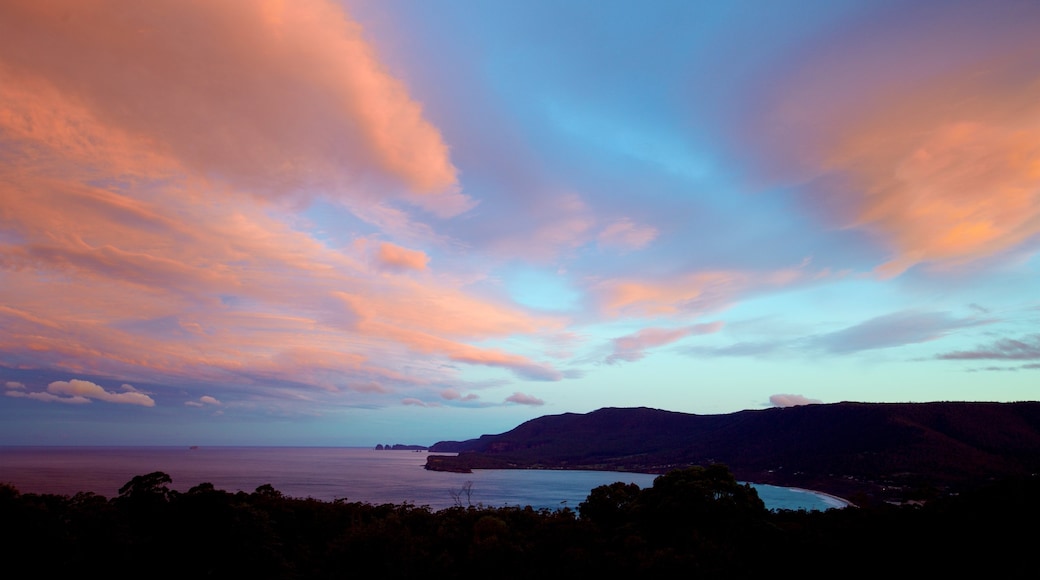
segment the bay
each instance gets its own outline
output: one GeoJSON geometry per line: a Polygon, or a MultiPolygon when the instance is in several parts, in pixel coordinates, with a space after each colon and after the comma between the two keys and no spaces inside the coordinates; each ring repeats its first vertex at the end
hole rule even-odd
{"type": "MultiPolygon", "coordinates": [[[[375,450],[368,448],[293,447],[0,447],[0,483],[10,484],[23,493],[45,493],[67,495],[88,491],[111,498],[118,495],[118,489],[135,476],[162,470],[173,478],[170,488],[183,492],[205,481],[228,492],[250,492],[267,483],[287,496],[328,501],[341,500],[380,504],[410,504],[438,510],[458,505],[497,507],[530,505],[533,509],[577,508],[593,488],[619,481],[650,487],[656,474],[569,470],[478,470],[468,474],[425,471],[427,452],[375,450]]],[[[845,506],[840,499],[805,490],[753,484],[768,509],[822,510],[845,506]]]]}

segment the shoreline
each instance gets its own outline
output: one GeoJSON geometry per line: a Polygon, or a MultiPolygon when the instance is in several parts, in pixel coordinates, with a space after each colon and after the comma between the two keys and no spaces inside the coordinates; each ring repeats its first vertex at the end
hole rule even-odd
{"type": "Polygon", "coordinates": [[[851,507],[858,507],[856,504],[842,497],[826,492],[798,487],[793,487],[783,486],[792,490],[805,493],[809,493],[824,498],[834,501],[837,505],[833,506],[837,509],[843,509],[851,507]]]}

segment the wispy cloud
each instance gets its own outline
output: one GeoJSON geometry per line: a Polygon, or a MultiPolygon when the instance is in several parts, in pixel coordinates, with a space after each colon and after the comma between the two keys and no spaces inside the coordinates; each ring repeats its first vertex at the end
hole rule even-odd
{"type": "Polygon", "coordinates": [[[651,226],[639,226],[626,217],[606,225],[596,238],[601,246],[626,250],[637,250],[642,249],[649,245],[658,235],[657,229],[651,226]]]}
{"type": "Polygon", "coordinates": [[[973,350],[955,351],[936,355],[936,358],[946,360],[996,360],[1027,361],[1040,360],[1040,334],[1036,334],[1017,339],[1005,338],[997,341],[987,346],[981,346],[973,350]]]}
{"type": "Polygon", "coordinates": [[[960,329],[993,323],[994,319],[966,318],[957,318],[946,312],[903,311],[877,317],[838,331],[813,337],[806,342],[811,346],[833,354],[844,354],[868,350],[888,348],[931,341],[938,339],[960,329]]]}
{"type": "Polygon", "coordinates": [[[655,328],[646,328],[632,334],[613,339],[611,354],[603,361],[608,364],[615,364],[623,361],[630,362],[636,361],[645,357],[649,349],[673,343],[692,335],[710,334],[720,331],[724,325],[721,321],[699,324],[690,326],[671,329],[655,328]]]}
{"type": "Polygon", "coordinates": [[[1040,50],[1040,41],[1034,31],[1036,7],[1023,5],[1000,11],[965,2],[935,18],[929,10],[911,14],[901,23],[883,20],[848,31],[841,44],[817,51],[785,74],[774,95],[767,122],[754,125],[777,131],[753,136],[758,143],[770,143],[765,153],[776,171],[810,185],[804,199],[807,211],[821,215],[832,224],[867,232],[889,255],[874,271],[881,277],[894,277],[917,265],[967,269],[1026,245],[1034,252],[1040,228],[1040,180],[1034,162],[1040,152],[1040,88],[1036,82],[1036,67],[1023,56],[1040,50]]]}
{"type": "Polygon", "coordinates": [[[401,400],[401,404],[407,406],[430,407],[441,407],[442,405],[436,402],[427,402],[417,398],[405,398],[401,400]]]}
{"type": "Polygon", "coordinates": [[[600,282],[590,289],[598,297],[601,308],[607,316],[650,317],[668,315],[693,316],[722,309],[750,295],[792,285],[810,277],[803,264],[798,267],[764,272],[748,271],[700,271],[658,279],[611,279],[600,282]]]}

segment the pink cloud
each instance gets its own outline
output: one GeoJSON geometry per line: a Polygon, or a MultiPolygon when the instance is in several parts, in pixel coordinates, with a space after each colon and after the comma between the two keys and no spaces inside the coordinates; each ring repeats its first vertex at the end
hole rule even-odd
{"type": "Polygon", "coordinates": [[[120,392],[109,391],[92,382],[78,379],[73,379],[69,381],[54,381],[48,385],[46,392],[27,392],[20,390],[10,390],[5,393],[9,396],[29,398],[47,402],[56,402],[76,404],[84,404],[96,400],[110,403],[135,405],[149,407],[155,406],[155,401],[146,394],[139,391],[130,385],[125,384],[121,386],[120,392]]]}
{"type": "Polygon", "coordinates": [[[633,362],[644,358],[648,349],[674,343],[688,336],[714,333],[720,331],[725,324],[720,321],[672,329],[652,328],[646,328],[632,334],[617,338],[612,341],[613,352],[603,361],[609,364],[613,364],[623,361],[633,362]]]}
{"type": "Polygon", "coordinates": [[[138,391],[131,386],[125,384],[121,386],[122,392],[118,393],[111,392],[92,382],[78,379],[73,379],[69,381],[56,381],[49,384],[47,389],[49,393],[61,396],[82,397],[112,403],[130,404],[151,407],[155,406],[155,401],[147,395],[138,391]]]}
{"type": "Polygon", "coordinates": [[[55,402],[67,404],[89,404],[91,400],[82,396],[60,396],[47,392],[25,392],[12,390],[5,393],[8,396],[19,398],[27,398],[47,402],[55,402]]]}
{"type": "Polygon", "coordinates": [[[472,204],[457,191],[456,172],[439,131],[424,118],[421,105],[412,99],[403,83],[389,74],[363,36],[361,28],[336,3],[306,0],[275,5],[247,2],[203,3],[186,7],[180,2],[159,0],[144,8],[110,0],[88,4],[72,1],[40,5],[34,2],[7,2],[0,11],[0,52],[10,76],[3,84],[45,83],[70,101],[80,102],[105,129],[148,139],[152,147],[205,175],[218,176],[265,195],[298,195],[303,188],[332,187],[341,194],[355,195],[356,187],[342,187],[386,177],[407,185],[411,202],[445,216],[463,211],[472,204]]]}
{"type": "Polygon", "coordinates": [[[383,267],[395,270],[416,270],[421,271],[426,269],[429,258],[425,253],[420,251],[407,249],[390,243],[385,242],[380,244],[376,257],[379,264],[383,267]]]}
{"type": "MultiPolygon", "coordinates": [[[[844,163],[865,194],[856,205],[852,226],[867,229],[881,234],[894,253],[893,259],[877,267],[882,276],[894,276],[919,263],[958,265],[1009,250],[1040,233],[1040,171],[1035,166],[1040,153],[1040,122],[1030,123],[1029,119],[1040,118],[1040,104],[1019,118],[947,123],[937,122],[920,130],[926,137],[900,144],[902,148],[885,151],[858,149],[864,145],[856,144],[844,163]]],[[[907,130],[903,118],[888,120],[902,131],[907,130]]],[[[1034,102],[1040,101],[1039,89],[1032,94],[1034,102]]],[[[1004,106],[1005,98],[998,101],[990,106],[1004,106]]],[[[874,124],[870,131],[880,131],[882,127],[874,124]]]]}
{"type": "Polygon", "coordinates": [[[684,274],[662,279],[613,279],[598,283],[591,289],[598,297],[600,306],[605,314],[613,316],[635,316],[646,317],[684,315],[692,316],[719,310],[750,294],[793,284],[809,277],[805,269],[806,263],[798,267],[768,272],[738,271],[707,271],[684,274]]]}
{"type": "MultiPolygon", "coordinates": [[[[370,276],[367,257],[331,247],[275,216],[282,207],[258,202],[252,192],[233,189],[191,173],[192,166],[163,147],[154,147],[149,136],[111,122],[82,100],[34,77],[17,78],[0,66],[0,121],[4,143],[0,168],[0,227],[19,243],[0,243],[0,267],[5,268],[5,304],[0,307],[0,346],[11,364],[141,380],[218,381],[278,397],[290,396],[277,384],[287,383],[332,393],[389,394],[394,384],[421,385],[456,374],[451,368],[414,361],[414,336],[427,334],[447,339],[424,353],[517,370],[521,375],[552,379],[554,371],[520,356],[468,347],[462,342],[537,331],[560,324],[547,318],[537,319],[507,303],[474,295],[449,278],[417,282],[370,276]],[[55,275],[69,281],[67,285],[52,284],[55,275]],[[347,289],[352,301],[340,298],[347,289]]],[[[403,265],[422,263],[423,253],[401,248],[386,255],[403,265]]]]}
{"type": "Polygon", "coordinates": [[[500,350],[481,348],[450,340],[434,335],[391,328],[379,325],[364,326],[375,332],[391,338],[397,342],[416,352],[445,356],[452,361],[469,364],[501,368],[511,371],[520,378],[528,380],[545,381],[558,381],[563,379],[563,374],[550,365],[536,362],[525,356],[508,353],[500,350]]]}
{"type": "Polygon", "coordinates": [[[764,157],[777,167],[785,167],[789,181],[819,184],[806,196],[806,207],[834,226],[867,231],[890,255],[874,269],[878,277],[894,277],[919,264],[937,268],[966,268],[1015,251],[1035,251],[1040,228],[1040,174],[1036,160],[1040,154],[1040,87],[1036,82],[1038,68],[1024,57],[1040,49],[1030,15],[1013,22],[1004,13],[966,4],[955,7],[941,17],[884,32],[868,27],[844,39],[840,46],[821,48],[795,70],[785,72],[783,87],[770,87],[766,94],[774,94],[768,117],[755,126],[772,130],[748,135],[753,142],[770,144],[764,157]],[[992,16],[1002,20],[999,26],[978,25],[992,16]],[[876,41],[884,33],[885,44],[876,41]]]}
{"type": "Polygon", "coordinates": [[[776,407],[788,407],[817,404],[822,404],[822,401],[805,397],[801,395],[789,394],[776,394],[769,397],[770,404],[776,407]]]}
{"type": "Polygon", "coordinates": [[[473,401],[479,399],[478,395],[470,393],[464,395],[457,390],[449,388],[441,391],[440,396],[446,400],[459,401],[473,401]]]}
{"type": "Polygon", "coordinates": [[[523,405],[539,406],[544,405],[544,401],[533,396],[518,392],[506,398],[506,402],[510,402],[523,405]]]}
{"type": "Polygon", "coordinates": [[[601,231],[597,237],[598,242],[601,246],[617,248],[625,250],[637,250],[645,248],[657,237],[658,232],[654,227],[637,225],[627,218],[623,218],[608,225],[601,231]]]}
{"type": "Polygon", "coordinates": [[[511,210],[511,214],[500,216],[488,238],[488,249],[497,256],[522,259],[526,261],[545,262],[553,260],[562,254],[576,249],[592,240],[597,221],[593,211],[579,194],[568,192],[560,193],[538,192],[524,199],[524,204],[511,210]]]}

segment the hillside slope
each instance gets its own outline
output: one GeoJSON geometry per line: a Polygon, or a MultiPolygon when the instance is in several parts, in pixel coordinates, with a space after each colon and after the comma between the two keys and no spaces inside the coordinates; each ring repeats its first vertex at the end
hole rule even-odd
{"type": "Polygon", "coordinates": [[[586,414],[571,413],[541,417],[524,423],[509,432],[460,442],[441,441],[430,448],[431,452],[459,452],[458,456],[430,456],[427,469],[461,471],[477,468],[542,468],[626,470],[659,473],[689,464],[726,463],[739,478],[760,483],[808,487],[834,493],[895,496],[962,487],[994,478],[1040,472],[1040,402],[1002,403],[943,402],[939,403],[843,403],[744,411],[723,415],[696,415],[646,408],[605,408],[586,414]]]}

